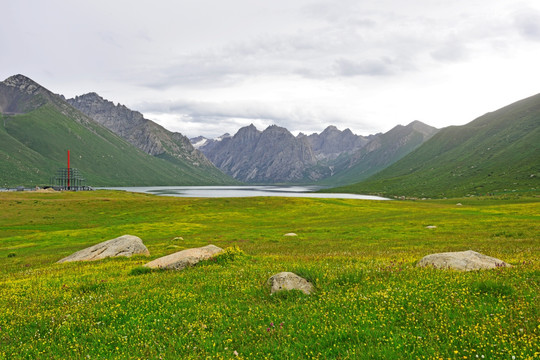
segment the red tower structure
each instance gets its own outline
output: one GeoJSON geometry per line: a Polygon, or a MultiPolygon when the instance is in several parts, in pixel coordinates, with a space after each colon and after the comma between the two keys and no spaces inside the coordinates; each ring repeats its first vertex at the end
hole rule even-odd
{"type": "Polygon", "coordinates": [[[67,153],[67,188],[69,191],[71,186],[70,181],[70,151],[68,148],[67,153]]]}
{"type": "Polygon", "coordinates": [[[71,168],[70,159],[70,150],[67,150],[67,168],[61,168],[57,170],[56,176],[51,178],[51,183],[53,184],[53,188],[60,190],[71,190],[76,191],[83,190],[87,190],[90,188],[85,185],[85,180],[77,168],[71,168]]]}

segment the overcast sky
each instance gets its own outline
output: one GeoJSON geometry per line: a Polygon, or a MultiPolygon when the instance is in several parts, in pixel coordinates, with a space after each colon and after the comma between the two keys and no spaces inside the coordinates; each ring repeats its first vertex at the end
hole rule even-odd
{"type": "Polygon", "coordinates": [[[540,0],[530,0],[183,0],[159,1],[120,0],[0,0],[0,80],[19,73],[26,75],[52,91],[70,97],[93,91],[114,102],[123,104],[170,129],[191,136],[202,135],[214,137],[253,123],[261,130],[273,123],[295,132],[320,132],[330,124],[363,135],[387,131],[396,125],[418,120],[437,127],[464,124],[485,113],[540,92],[540,0]]]}

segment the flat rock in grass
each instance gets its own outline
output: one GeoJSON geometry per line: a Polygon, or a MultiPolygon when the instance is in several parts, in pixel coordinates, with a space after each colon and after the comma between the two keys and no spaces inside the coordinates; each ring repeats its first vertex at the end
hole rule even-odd
{"type": "Polygon", "coordinates": [[[214,245],[208,245],[203,247],[187,249],[156,259],[144,265],[145,267],[166,269],[181,270],[189,266],[193,266],[200,261],[208,259],[222,251],[223,249],[214,245]]]}
{"type": "Polygon", "coordinates": [[[148,250],[139,237],[131,235],[124,235],[117,238],[105,241],[74,253],[73,254],[58,261],[58,263],[78,261],[93,261],[111,257],[129,257],[135,254],[150,255],[148,250]]]}
{"type": "Polygon", "coordinates": [[[284,236],[289,237],[293,237],[298,235],[295,233],[287,233],[282,236],[284,236]]]}
{"type": "Polygon", "coordinates": [[[303,278],[291,272],[281,272],[269,278],[267,283],[271,286],[271,292],[272,294],[278,291],[287,290],[299,290],[309,295],[313,290],[313,286],[310,282],[303,278]]]}
{"type": "Polygon", "coordinates": [[[452,269],[464,271],[487,269],[491,269],[499,267],[509,267],[512,266],[499,259],[484,255],[480,253],[470,250],[467,251],[439,253],[428,255],[423,258],[417,263],[417,267],[429,267],[429,266],[440,269],[452,269]]]}

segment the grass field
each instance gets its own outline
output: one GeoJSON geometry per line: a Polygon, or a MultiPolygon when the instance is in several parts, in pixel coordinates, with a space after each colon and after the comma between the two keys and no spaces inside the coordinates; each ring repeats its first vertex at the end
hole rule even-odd
{"type": "Polygon", "coordinates": [[[332,199],[273,198],[187,199],[108,191],[70,193],[0,193],[0,359],[324,359],[532,359],[540,357],[540,201],[536,198],[474,198],[432,201],[371,201],[332,199]],[[514,267],[467,273],[415,268],[415,262],[428,253],[469,249],[511,262],[514,267]],[[148,247],[152,256],[102,260],[95,262],[54,264],[60,259],[80,249],[125,234],[138,235],[148,247]],[[141,271],[141,265],[159,256],[212,243],[223,248],[239,247],[235,257],[205,263],[182,271],[141,271]],[[271,295],[266,280],[279,271],[293,271],[315,282],[317,291],[309,296],[294,291],[271,295]],[[296,232],[299,237],[282,237],[287,232],[296,232]]]}

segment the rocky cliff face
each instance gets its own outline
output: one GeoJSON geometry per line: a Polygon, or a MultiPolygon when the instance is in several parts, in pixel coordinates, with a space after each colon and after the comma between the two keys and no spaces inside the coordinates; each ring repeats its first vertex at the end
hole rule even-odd
{"type": "Polygon", "coordinates": [[[147,153],[154,156],[170,157],[188,162],[196,166],[213,166],[204,155],[193,147],[188,138],[179,133],[174,133],[167,130],[161,126],[150,120],[145,119],[141,113],[131,110],[125,106],[120,104],[116,105],[112,102],[104,99],[95,93],[90,93],[67,100],[70,104],[99,123],[125,139],[138,148],[147,153]]]}
{"type": "Polygon", "coordinates": [[[240,129],[233,137],[227,137],[214,143],[210,147],[204,146],[200,148],[215,165],[228,174],[241,181],[256,183],[270,183],[312,181],[321,178],[324,173],[314,167],[317,161],[309,143],[306,138],[295,138],[287,129],[273,125],[261,132],[252,125],[240,129]]]}

